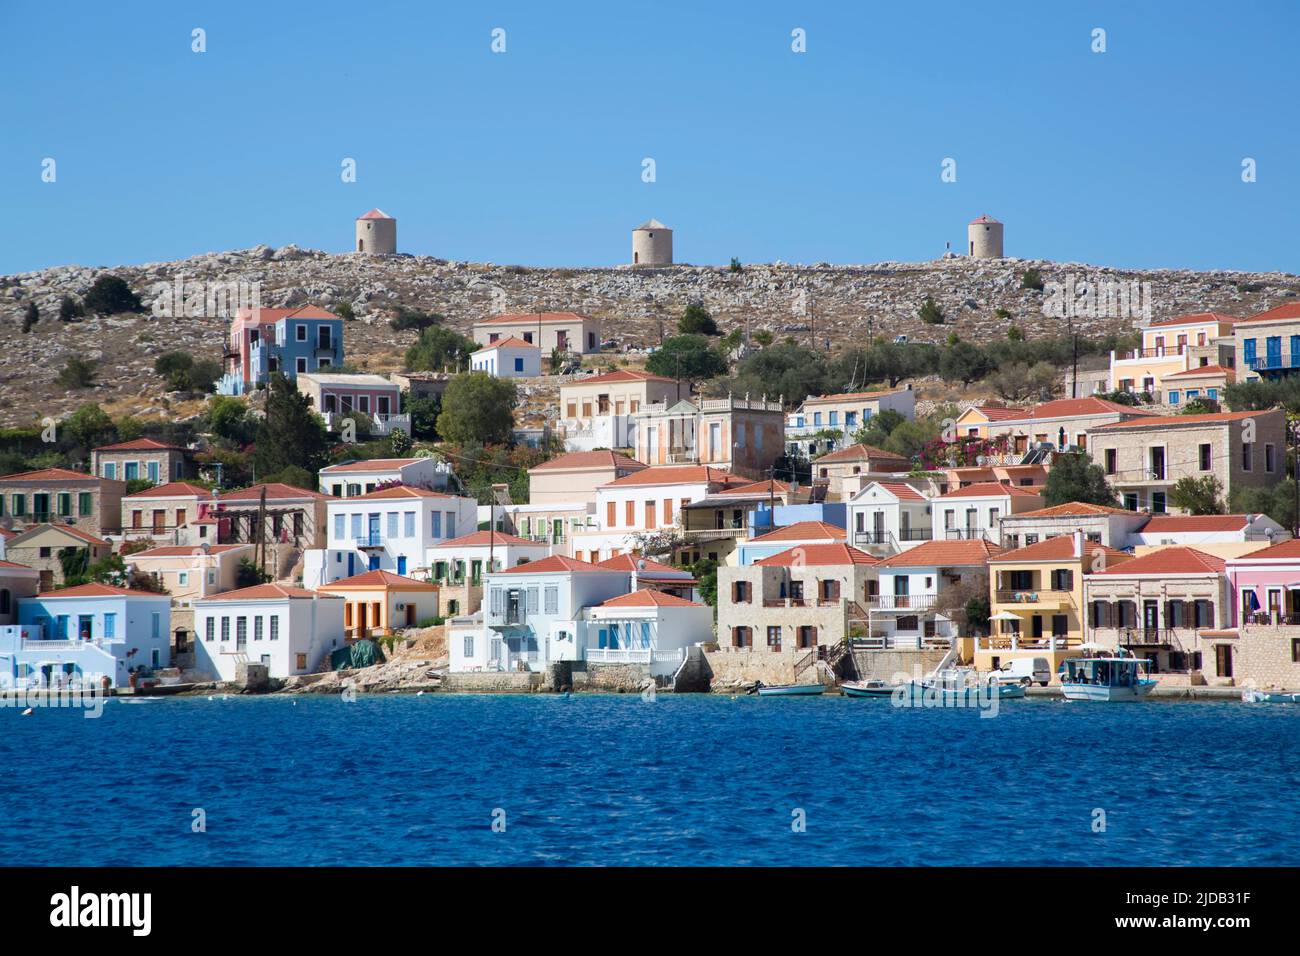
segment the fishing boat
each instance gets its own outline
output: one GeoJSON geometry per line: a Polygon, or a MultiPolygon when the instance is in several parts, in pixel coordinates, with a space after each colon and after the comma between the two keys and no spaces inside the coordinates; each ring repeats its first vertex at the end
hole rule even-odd
{"type": "Polygon", "coordinates": [[[810,696],[824,694],[825,686],[819,683],[810,684],[764,685],[759,681],[754,688],[759,696],[810,696]]]}
{"type": "Polygon", "coordinates": [[[851,681],[841,683],[840,688],[843,695],[858,698],[890,698],[893,694],[897,685],[891,685],[882,680],[875,679],[866,681],[851,681]]]}
{"type": "Polygon", "coordinates": [[[915,703],[934,701],[950,706],[977,706],[988,703],[995,695],[999,701],[1026,697],[1026,688],[1020,684],[1002,683],[996,680],[983,680],[972,667],[946,667],[936,671],[919,681],[911,681],[901,687],[904,697],[915,703]]]}
{"type": "Polygon", "coordinates": [[[1266,691],[1249,688],[1243,691],[1242,700],[1247,703],[1300,703],[1300,693],[1284,691],[1266,691]]]}
{"type": "Polygon", "coordinates": [[[1092,657],[1067,659],[1063,664],[1060,672],[1062,692],[1065,699],[1104,702],[1120,702],[1141,700],[1153,690],[1157,682],[1148,676],[1149,661],[1137,658],[1129,653],[1119,651],[1114,653],[1092,657]]]}

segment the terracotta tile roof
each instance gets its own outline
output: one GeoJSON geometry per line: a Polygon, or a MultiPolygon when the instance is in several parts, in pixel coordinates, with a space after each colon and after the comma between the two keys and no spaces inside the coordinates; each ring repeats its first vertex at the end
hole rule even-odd
{"type": "Polygon", "coordinates": [[[33,574],[39,574],[38,570],[22,564],[6,560],[0,559],[0,571],[6,570],[31,572],[33,574]]]}
{"type": "Polygon", "coordinates": [[[603,607],[643,607],[656,606],[679,607],[703,607],[704,605],[656,590],[650,589],[644,589],[609,599],[598,606],[603,607]]]}
{"type": "Polygon", "coordinates": [[[863,400],[871,400],[907,391],[903,388],[847,393],[840,393],[806,397],[802,405],[825,404],[832,404],[863,400]]]}
{"type": "Polygon", "coordinates": [[[1224,424],[1269,414],[1277,409],[1185,415],[1147,416],[1109,424],[1099,427],[1096,431],[1110,431],[1128,429],[1157,427],[1161,428],[1179,426],[1211,424],[1224,424]]]}
{"type": "Polygon", "coordinates": [[[530,468],[528,472],[571,469],[617,468],[622,469],[643,469],[650,467],[639,461],[608,450],[575,452],[562,455],[530,468]]]}
{"type": "MultiPolygon", "coordinates": [[[[990,562],[1013,562],[1083,560],[1083,557],[1076,558],[1074,554],[1074,534],[1062,534],[1014,550],[1004,551],[995,557],[989,558],[990,562]]],[[[1083,544],[1084,555],[1090,558],[1097,552],[1104,553],[1107,564],[1130,560],[1132,555],[1099,543],[1085,540],[1083,544]]]]}
{"type": "Polygon", "coordinates": [[[1100,505],[1082,502],[1071,502],[1025,512],[1021,512],[1009,517],[1019,518],[1093,516],[1115,514],[1136,515],[1136,512],[1117,507],[1100,505]]]}
{"type": "Polygon", "coordinates": [[[724,496],[767,495],[773,492],[778,495],[790,493],[791,485],[787,482],[769,479],[727,488],[716,494],[724,496]]]}
{"type": "Polygon", "coordinates": [[[164,450],[183,450],[180,446],[166,443],[147,437],[143,437],[132,440],[98,447],[94,451],[164,450]]]}
{"type": "Polygon", "coordinates": [[[1284,304],[1246,318],[1235,320],[1239,323],[1248,322],[1260,322],[1280,320],[1291,320],[1300,318],[1300,302],[1293,302],[1284,304]]]}
{"type": "Polygon", "coordinates": [[[1182,574],[1221,574],[1225,567],[1225,559],[1188,547],[1172,546],[1155,551],[1127,562],[1116,568],[1110,568],[1098,574],[1111,575],[1131,575],[1146,574],[1159,575],[1182,574]]]}
{"type": "Polygon", "coordinates": [[[551,312],[516,314],[503,314],[475,322],[475,326],[498,324],[536,324],[566,323],[592,319],[571,311],[551,312]]]}
{"type": "Polygon", "coordinates": [[[874,482],[880,487],[888,491],[897,497],[903,500],[927,500],[924,496],[911,485],[901,482],[874,482]]]}
{"type": "Polygon", "coordinates": [[[770,543],[782,541],[833,541],[847,538],[846,529],[821,521],[803,521],[781,527],[753,538],[750,543],[770,543]]]}
{"type": "Polygon", "coordinates": [[[725,470],[703,465],[661,465],[646,468],[610,481],[600,486],[604,488],[649,485],[716,483],[732,486],[748,480],[734,475],[725,470]]]}
{"type": "Polygon", "coordinates": [[[1300,540],[1292,538],[1230,559],[1230,563],[1238,561],[1249,562],[1259,559],[1268,560],[1300,560],[1300,540]]]}
{"type": "Polygon", "coordinates": [[[264,483],[245,488],[223,493],[218,496],[220,502],[252,501],[260,500],[261,489],[266,488],[267,500],[284,499],[315,498],[325,498],[330,497],[313,490],[298,488],[281,483],[264,483]]]}
{"type": "Polygon", "coordinates": [[[242,308],[237,311],[235,323],[242,324],[272,325],[285,318],[292,317],[315,319],[340,319],[337,315],[313,305],[307,305],[295,308],[242,308]]]}
{"type": "Polygon", "coordinates": [[[989,559],[1000,554],[1003,550],[986,539],[962,539],[953,541],[941,540],[929,541],[880,561],[877,566],[881,568],[925,567],[980,566],[986,564],[989,559]]]}
{"type": "Polygon", "coordinates": [[[1249,523],[1249,516],[1242,514],[1237,515],[1206,515],[1202,516],[1184,515],[1157,515],[1152,517],[1141,530],[1142,533],[1218,532],[1242,531],[1249,523]]]}
{"type": "Polygon", "coordinates": [[[584,386],[594,384],[652,381],[672,384],[675,380],[671,378],[638,370],[620,369],[590,377],[577,379],[562,383],[561,388],[584,386]]]}
{"type": "Polygon", "coordinates": [[[324,591],[341,590],[358,587],[383,587],[404,590],[437,591],[439,586],[431,582],[419,580],[380,569],[365,572],[321,586],[318,590],[324,591]]]}
{"type": "Polygon", "coordinates": [[[597,563],[597,567],[630,572],[642,575],[676,575],[690,578],[690,572],[683,569],[674,567],[651,559],[628,554],[617,555],[597,563]]]}
{"type": "Polygon", "coordinates": [[[365,472],[398,470],[408,465],[426,460],[421,458],[391,458],[387,459],[373,459],[340,463],[327,466],[321,469],[321,474],[330,473],[365,472]]]}
{"type": "Polygon", "coordinates": [[[1133,407],[1090,396],[1083,398],[1054,400],[1034,406],[1024,418],[1032,420],[1070,418],[1091,415],[1119,413],[1129,415],[1138,414],[1133,407]]]}
{"type": "Polygon", "coordinates": [[[456,496],[447,493],[433,491],[425,488],[403,485],[396,485],[359,495],[342,498],[333,498],[332,501],[351,501],[426,498],[450,499],[456,496]]]}
{"type": "Polygon", "coordinates": [[[301,599],[321,597],[336,599],[334,595],[324,595],[312,590],[276,584],[264,584],[220,593],[195,601],[195,603],[203,603],[213,601],[243,601],[289,599],[301,599]]]}
{"type": "Polygon", "coordinates": [[[211,498],[216,495],[212,490],[186,482],[176,481],[159,485],[130,494],[125,498],[195,497],[211,498]]]}
{"type": "MultiPolygon", "coordinates": [[[[205,554],[202,546],[196,545],[190,545],[182,546],[174,545],[172,546],[159,546],[136,552],[124,556],[127,561],[142,557],[171,557],[200,556],[205,554]]],[[[213,544],[208,546],[207,554],[218,555],[237,550],[252,548],[252,544],[213,544]]]]}
{"type": "Polygon", "coordinates": [[[753,562],[757,565],[787,567],[814,567],[856,565],[874,565],[878,563],[878,559],[856,548],[841,542],[839,543],[820,543],[797,545],[779,553],[753,562]]]}
{"type": "Polygon", "coordinates": [[[23,472],[0,476],[0,482],[15,481],[74,481],[83,482],[105,480],[89,474],[56,467],[23,472]]]}
{"type": "Polygon", "coordinates": [[[955,498],[1007,496],[1012,497],[1024,497],[1029,496],[1040,497],[1040,491],[1030,487],[1002,484],[998,482],[980,482],[956,489],[939,496],[940,500],[955,498]]]}
{"type": "Polygon", "coordinates": [[[598,572],[610,569],[603,569],[594,564],[560,555],[554,555],[543,559],[524,563],[511,568],[489,573],[494,574],[528,574],[551,573],[569,573],[573,572],[582,573],[598,572]]]}
{"type": "Polygon", "coordinates": [[[1015,419],[1023,417],[1027,410],[1020,408],[1014,408],[1003,405],[986,404],[971,406],[968,410],[976,411],[991,421],[997,421],[1015,419]]]}
{"type": "Polygon", "coordinates": [[[909,460],[905,457],[861,442],[849,446],[816,459],[815,465],[862,460],[869,458],[881,458],[905,462],[909,460]]]}
{"type": "Polygon", "coordinates": [[[1150,323],[1146,328],[1155,328],[1215,322],[1223,324],[1233,324],[1242,320],[1236,317],[1216,312],[1198,312],[1165,319],[1150,323]]]}
{"type": "Polygon", "coordinates": [[[378,208],[374,208],[357,218],[360,220],[389,220],[394,219],[378,208]]]}
{"type": "Polygon", "coordinates": [[[1165,380],[1177,378],[1188,378],[1204,376],[1224,376],[1230,381],[1235,381],[1235,370],[1216,364],[1197,367],[1163,376],[1165,380]]]}
{"type": "Polygon", "coordinates": [[[110,546],[110,542],[104,539],[71,525],[45,523],[28,527],[8,541],[9,546],[21,546],[20,541],[39,532],[52,529],[85,542],[99,546],[110,546]]]}
{"type": "Polygon", "coordinates": [[[970,225],[985,224],[1001,224],[999,221],[987,215],[981,215],[981,216],[971,221],[970,225]]]}
{"type": "Polygon", "coordinates": [[[531,540],[498,531],[494,533],[486,529],[477,531],[431,546],[437,548],[487,547],[491,544],[500,547],[506,546],[547,547],[546,543],[531,540]]]}
{"type": "Polygon", "coordinates": [[[37,598],[72,598],[95,597],[145,597],[168,600],[168,595],[145,590],[124,588],[98,583],[89,583],[68,588],[39,592],[37,598]]]}
{"type": "Polygon", "coordinates": [[[539,347],[522,339],[513,336],[504,339],[500,339],[489,343],[478,349],[473,354],[478,354],[504,347],[534,349],[538,349],[539,347]]]}

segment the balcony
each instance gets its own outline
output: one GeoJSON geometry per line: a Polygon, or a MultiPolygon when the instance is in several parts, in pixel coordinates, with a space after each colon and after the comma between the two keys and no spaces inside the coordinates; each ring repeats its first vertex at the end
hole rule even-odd
{"type": "Polygon", "coordinates": [[[1154,348],[1149,348],[1117,351],[1113,353],[1114,361],[1119,362],[1136,361],[1154,359],[1172,359],[1180,357],[1188,351],[1191,346],[1185,345],[1165,346],[1154,348]]]}
{"type": "Polygon", "coordinates": [[[359,549],[382,549],[384,545],[383,537],[377,532],[354,538],[354,546],[359,549]]]}
{"type": "Polygon", "coordinates": [[[998,605],[1030,605],[1036,608],[1053,608],[1074,607],[1073,591],[1058,589],[1031,589],[996,590],[994,599],[998,605]]]}
{"type": "Polygon", "coordinates": [[[586,661],[593,663],[630,663],[647,664],[661,662],[665,663],[680,662],[684,657],[684,650],[679,648],[671,651],[662,651],[652,648],[587,648],[586,653],[586,661]]]}
{"type": "Polygon", "coordinates": [[[1288,371],[1300,369],[1300,354],[1271,354],[1261,357],[1249,358],[1244,362],[1250,370],[1258,372],[1263,371],[1288,371]]]}
{"type": "Polygon", "coordinates": [[[909,611],[932,610],[937,606],[937,599],[935,595],[884,594],[868,598],[866,604],[868,608],[884,611],[909,611]]]}
{"type": "Polygon", "coordinates": [[[987,538],[992,540],[989,536],[989,528],[971,528],[947,527],[942,529],[939,540],[977,540],[987,538]]]}
{"type": "Polygon", "coordinates": [[[1062,651],[1078,646],[1083,642],[1079,636],[1066,634],[1048,634],[1035,637],[1014,632],[1003,634],[993,634],[976,638],[976,650],[981,651],[1030,650],[1062,651]]]}

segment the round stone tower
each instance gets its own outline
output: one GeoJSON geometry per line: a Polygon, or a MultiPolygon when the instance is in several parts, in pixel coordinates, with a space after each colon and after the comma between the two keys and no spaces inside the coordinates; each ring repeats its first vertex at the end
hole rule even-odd
{"type": "Polygon", "coordinates": [[[673,264],[672,230],[657,220],[652,218],[635,229],[632,234],[632,265],[669,265],[673,264]]]}
{"type": "Polygon", "coordinates": [[[355,251],[372,254],[391,254],[396,252],[396,220],[376,208],[357,218],[355,224],[355,251]]]}
{"type": "Polygon", "coordinates": [[[1003,247],[1003,223],[983,214],[968,225],[968,256],[976,258],[1000,258],[1004,256],[1003,247]]]}

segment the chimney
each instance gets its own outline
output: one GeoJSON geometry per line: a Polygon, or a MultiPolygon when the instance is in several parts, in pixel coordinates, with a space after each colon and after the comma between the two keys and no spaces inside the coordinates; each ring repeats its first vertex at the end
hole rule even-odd
{"type": "Polygon", "coordinates": [[[1083,557],[1084,539],[1084,534],[1082,529],[1076,529],[1073,534],[1074,548],[1073,547],[1074,557],[1079,558],[1083,557]]]}

